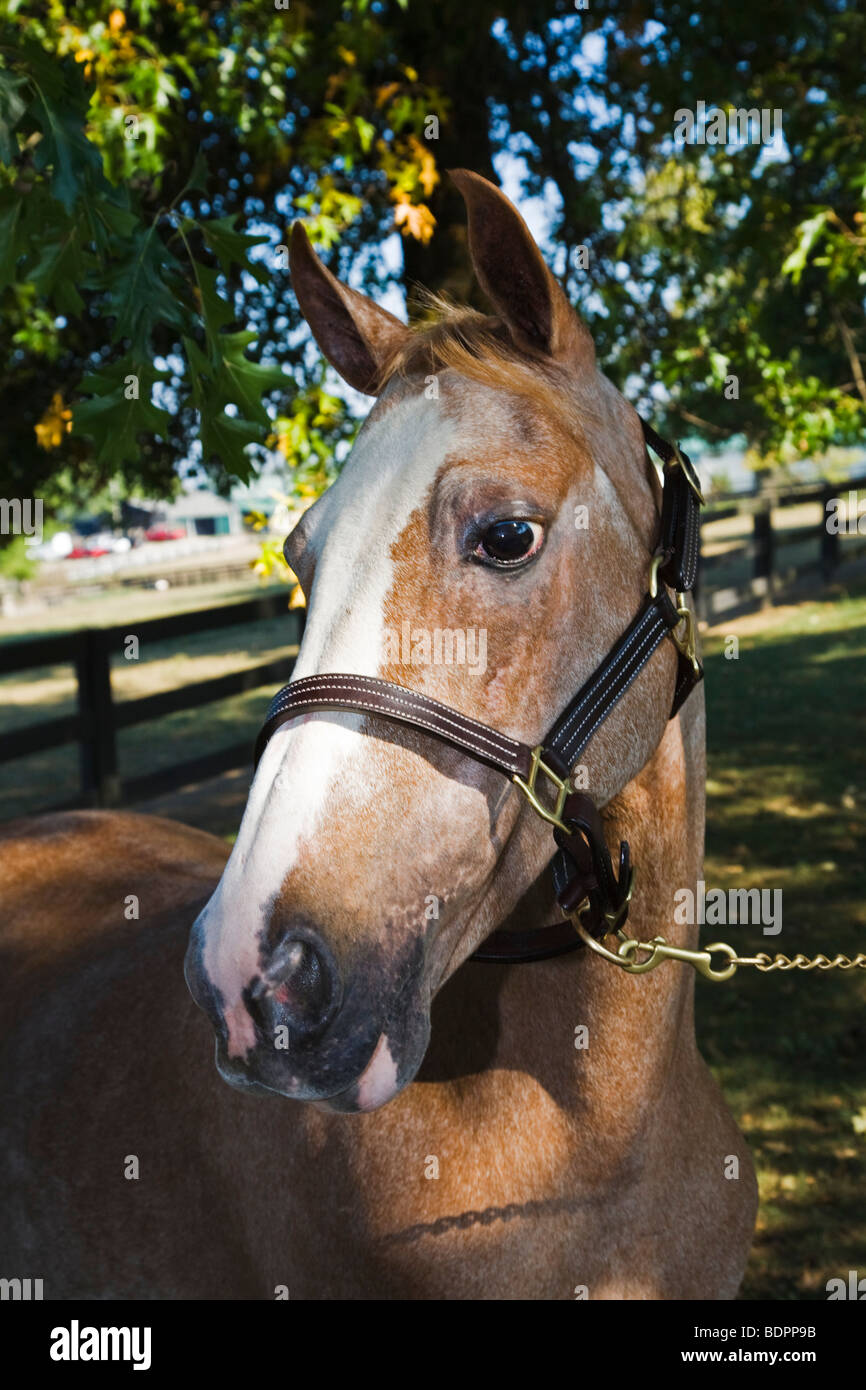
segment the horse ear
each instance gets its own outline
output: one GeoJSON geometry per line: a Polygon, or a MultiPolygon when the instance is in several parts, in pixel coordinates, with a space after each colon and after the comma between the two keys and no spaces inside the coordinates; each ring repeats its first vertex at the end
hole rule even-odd
{"type": "Polygon", "coordinates": [[[448,172],[467,204],[470,254],[479,282],[520,347],[563,360],[571,359],[589,367],[595,364],[595,350],[590,334],[566,299],[564,292],[548,268],[523,218],[502,191],[482,176],[460,168],[448,172]]]}
{"type": "Polygon", "coordinates": [[[410,331],[401,321],[367,297],[342,284],[327,268],[314,252],[305,229],[299,221],[292,229],[290,260],[292,283],[303,315],[324,355],[349,385],[372,396],[378,393],[383,365],[408,336],[410,331]]]}

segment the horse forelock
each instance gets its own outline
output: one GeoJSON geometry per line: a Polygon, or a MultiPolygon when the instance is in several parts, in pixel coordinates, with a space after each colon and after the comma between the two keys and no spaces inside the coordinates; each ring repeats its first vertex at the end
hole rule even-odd
{"type": "MultiPolygon", "coordinates": [[[[510,397],[527,412],[552,422],[610,478],[626,519],[641,536],[655,524],[660,501],[660,490],[653,465],[649,462],[636,412],[612,383],[596,368],[525,352],[516,344],[504,320],[452,302],[446,297],[422,291],[420,300],[428,315],[411,325],[411,330],[385,361],[380,382],[380,402],[371,414],[392,409],[412,391],[446,371],[510,397]]],[[[521,413],[514,411],[515,428],[520,429],[521,413]]]]}

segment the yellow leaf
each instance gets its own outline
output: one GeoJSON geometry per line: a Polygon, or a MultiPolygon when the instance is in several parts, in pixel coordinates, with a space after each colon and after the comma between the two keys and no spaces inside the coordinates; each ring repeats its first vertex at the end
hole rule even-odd
{"type": "Polygon", "coordinates": [[[306,600],[302,589],[297,583],[290,595],[289,604],[289,609],[306,608],[306,600]]]}
{"type": "Polygon", "coordinates": [[[109,17],[109,28],[112,33],[118,33],[125,27],[125,15],[123,11],[116,7],[111,13],[109,17]]]}
{"type": "Polygon", "coordinates": [[[403,65],[403,71],[410,82],[418,82],[418,73],[414,68],[408,65],[403,65]]]}
{"type": "Polygon", "coordinates": [[[414,205],[406,201],[399,201],[395,211],[395,224],[402,229],[403,235],[410,235],[423,244],[427,243],[431,239],[435,225],[435,219],[429,209],[423,204],[414,205]]]}
{"type": "Polygon", "coordinates": [[[429,148],[422,145],[416,136],[411,136],[410,145],[419,163],[417,178],[423,189],[425,197],[430,197],[436,185],[439,181],[439,175],[436,168],[435,160],[429,148]]]}
{"type": "Polygon", "coordinates": [[[55,392],[50,405],[34,428],[39,446],[46,451],[59,447],[63,440],[63,434],[71,431],[72,411],[64,406],[61,392],[55,392]]]}
{"type": "Polygon", "coordinates": [[[342,46],[338,46],[337,53],[347,65],[353,66],[356,62],[356,55],[351,51],[342,46]]]}
{"type": "Polygon", "coordinates": [[[383,107],[400,89],[400,84],[397,82],[392,82],[377,88],[375,103],[377,107],[383,107]]]}

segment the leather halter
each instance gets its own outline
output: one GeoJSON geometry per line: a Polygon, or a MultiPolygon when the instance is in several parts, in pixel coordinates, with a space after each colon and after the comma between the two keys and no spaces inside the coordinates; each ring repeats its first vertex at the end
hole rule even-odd
{"type": "Polygon", "coordinates": [[[641,420],[645,440],[665,465],[660,545],[651,564],[649,591],[634,619],[535,749],[420,693],[385,680],[357,674],[322,674],[291,681],[274,697],[255,747],[256,766],[275,729],[303,713],[321,710],[350,710],[399,721],[441,739],[507,776],[519,787],[535,810],[552,827],[557,848],[552,863],[555,894],[566,919],[547,927],[518,932],[495,930],[472,956],[477,961],[507,963],[541,960],[583,947],[572,920],[575,916],[594,938],[621,929],[627,918],[633,880],[627,841],[620,842],[618,874],[614,873],[599,810],[589,796],[575,788],[569,776],[593,734],[637,676],[666,635],[672,636],[679,654],[670,715],[672,719],[704,672],[695,654],[694,619],[685,597],[695,584],[699,554],[699,509],[703,500],[690,459],[641,420]],[[556,795],[542,800],[541,785],[551,783],[556,795]]]}

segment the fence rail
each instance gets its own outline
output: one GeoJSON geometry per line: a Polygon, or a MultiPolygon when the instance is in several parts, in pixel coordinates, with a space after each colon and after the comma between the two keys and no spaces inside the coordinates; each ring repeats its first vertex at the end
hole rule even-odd
{"type": "MultiPolygon", "coordinates": [[[[0,645],[0,676],[52,665],[72,664],[77,682],[77,712],[46,720],[0,735],[0,765],[66,743],[78,743],[80,755],[80,792],[76,799],[63,805],[109,806],[146,799],[247,764],[252,754],[248,741],[137,778],[123,779],[118,772],[117,731],[176,712],[196,708],[246,691],[287,680],[295,660],[290,656],[152,695],[119,701],[114,698],[111,681],[111,658],[122,653],[130,625],[87,630],[0,645]]],[[[135,635],[141,643],[152,643],[282,616],[286,622],[286,646],[299,644],[305,616],[301,608],[286,612],[286,593],[135,623],[135,635]]]]}

